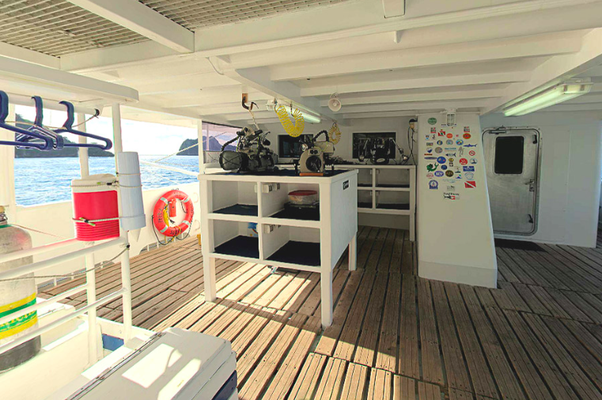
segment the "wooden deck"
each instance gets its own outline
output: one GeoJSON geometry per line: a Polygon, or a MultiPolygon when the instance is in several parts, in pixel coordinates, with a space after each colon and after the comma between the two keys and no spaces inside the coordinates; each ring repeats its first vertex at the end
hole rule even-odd
{"type": "MultiPolygon", "coordinates": [[[[195,239],[146,253],[132,259],[133,309],[135,325],[156,330],[176,326],[229,339],[238,355],[240,399],[417,399],[421,400],[518,399],[602,399],[602,250],[502,241],[498,242],[499,289],[493,290],[420,279],[415,276],[414,250],[404,231],[361,227],[358,240],[358,272],[346,271],[346,260],[342,259],[334,274],[335,305],[334,324],[322,333],[319,320],[320,304],[319,275],[302,272],[272,271],[265,266],[223,261],[218,263],[218,302],[205,303],[201,294],[203,280],[201,250],[195,239]]],[[[97,273],[99,296],[119,286],[119,266],[110,266],[97,273]]],[[[116,320],[121,318],[120,301],[115,301],[99,311],[101,316],[116,320]]],[[[73,280],[45,292],[55,294],[83,282],[73,280]]],[[[85,299],[80,295],[69,302],[80,307],[85,299]]]]}

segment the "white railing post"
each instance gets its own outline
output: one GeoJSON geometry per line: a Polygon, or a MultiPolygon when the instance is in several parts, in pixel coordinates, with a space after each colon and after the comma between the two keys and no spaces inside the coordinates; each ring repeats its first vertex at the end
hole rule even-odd
{"type": "MultiPolygon", "coordinates": [[[[88,147],[79,147],[78,151],[80,166],[81,177],[86,178],[90,175],[89,170],[89,162],[88,147]]],[[[81,113],[77,113],[77,119],[78,127],[77,129],[81,131],[86,132],[86,123],[85,114],[81,113]]],[[[88,139],[84,136],[78,136],[78,144],[86,144],[88,139]]]]}
{"type": "MultiPolygon", "coordinates": [[[[97,324],[97,312],[96,308],[91,308],[88,312],[88,329],[89,351],[89,364],[92,365],[98,361],[98,338],[97,331],[98,333],[97,324]]],[[[96,302],[96,278],[94,254],[90,252],[90,254],[85,255],[86,279],[87,306],[96,302]]],[[[93,246],[95,242],[90,242],[87,246],[93,246]]]]}
{"type": "Polygon", "coordinates": [[[202,119],[198,119],[197,122],[197,130],[198,144],[197,149],[198,147],[199,169],[199,173],[204,175],[205,171],[205,166],[203,142],[203,123],[202,119]]]}

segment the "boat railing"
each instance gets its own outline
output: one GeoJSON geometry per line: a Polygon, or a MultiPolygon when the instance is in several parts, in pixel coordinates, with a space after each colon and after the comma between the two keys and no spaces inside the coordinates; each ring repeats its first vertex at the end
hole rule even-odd
{"type": "MultiPolygon", "coordinates": [[[[29,331],[25,334],[0,346],[0,355],[24,343],[84,314],[88,314],[88,334],[90,363],[97,362],[98,331],[96,327],[96,309],[122,296],[123,308],[123,338],[125,343],[131,336],[132,325],[129,247],[127,235],[97,244],[92,243],[82,249],[69,252],[55,257],[14,268],[0,273],[0,281],[22,278],[27,275],[40,271],[55,265],[81,257],[85,257],[86,267],[86,283],[68,290],[59,294],[0,318],[0,325],[66,299],[66,298],[86,291],[87,304],[71,313],[45,325],[29,331]],[[121,259],[121,270],[122,284],[121,288],[99,299],[96,299],[96,288],[94,258],[93,253],[120,245],[124,248],[121,259]]],[[[41,254],[48,251],[68,246],[75,243],[77,239],[70,239],[64,241],[11,253],[0,255],[0,264],[29,256],[41,254]]]]}

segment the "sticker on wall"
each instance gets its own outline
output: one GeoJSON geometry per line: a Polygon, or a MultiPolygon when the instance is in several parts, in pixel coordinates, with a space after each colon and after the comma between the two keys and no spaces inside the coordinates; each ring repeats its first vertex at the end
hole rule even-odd
{"type": "Polygon", "coordinates": [[[453,140],[446,140],[446,144],[449,145],[453,145],[453,140]]]}
{"type": "Polygon", "coordinates": [[[455,191],[456,189],[457,188],[453,185],[448,185],[447,188],[448,191],[455,191]]]}
{"type": "Polygon", "coordinates": [[[463,156],[464,152],[464,148],[462,147],[461,146],[458,150],[458,154],[460,157],[463,156]]]}
{"type": "Polygon", "coordinates": [[[466,182],[465,180],[465,188],[470,189],[476,188],[476,181],[471,180],[467,180],[466,182]]]}
{"type": "Polygon", "coordinates": [[[446,158],[444,157],[438,157],[437,160],[438,163],[443,164],[446,162],[446,158]]]}
{"type": "Polygon", "coordinates": [[[453,153],[446,153],[446,156],[449,157],[456,157],[456,153],[455,152],[453,153]]]}
{"type": "Polygon", "coordinates": [[[437,169],[439,165],[436,163],[432,164],[428,164],[427,166],[427,170],[432,172],[433,171],[437,170],[437,169]]]}
{"type": "Polygon", "coordinates": [[[430,172],[426,174],[426,177],[430,179],[432,179],[434,176],[432,172],[430,172]]]}
{"type": "Polygon", "coordinates": [[[427,147],[431,147],[435,144],[432,142],[427,142],[426,145],[427,147]]]}
{"type": "MultiPolygon", "coordinates": [[[[446,131],[442,129],[440,131],[439,129],[438,136],[440,136],[441,137],[446,135],[446,131]]],[[[431,128],[434,129],[436,128],[431,128]]]]}
{"type": "Polygon", "coordinates": [[[429,189],[433,190],[437,190],[438,188],[438,182],[436,180],[433,180],[429,181],[429,189]]]}
{"type": "Polygon", "coordinates": [[[451,192],[444,192],[443,194],[443,198],[446,200],[459,200],[460,198],[460,197],[459,193],[451,192]]]}
{"type": "Polygon", "coordinates": [[[441,169],[443,170],[447,170],[448,166],[447,168],[447,165],[441,165],[441,169]]]}
{"type": "Polygon", "coordinates": [[[436,171],[434,174],[435,177],[443,177],[444,173],[441,171],[436,171]]]}
{"type": "Polygon", "coordinates": [[[459,164],[463,166],[468,164],[468,160],[466,158],[462,158],[459,160],[459,164]]]}
{"type": "Polygon", "coordinates": [[[426,156],[426,153],[424,159],[427,160],[436,160],[436,157],[432,156],[426,156]]]}
{"type": "MultiPolygon", "coordinates": [[[[474,173],[472,172],[467,172],[463,175],[465,175],[466,180],[473,180],[474,178],[474,173]]],[[[438,172],[440,172],[439,170],[438,172]]]]}
{"type": "Polygon", "coordinates": [[[462,139],[458,139],[457,141],[456,139],[456,144],[459,146],[463,145],[464,141],[462,139]]]}
{"type": "Polygon", "coordinates": [[[470,132],[470,127],[469,126],[465,126],[464,128],[464,132],[470,132]]]}
{"type": "Polygon", "coordinates": [[[471,147],[477,147],[477,144],[467,144],[463,146],[466,147],[468,148],[471,147]]]}
{"type": "Polygon", "coordinates": [[[467,140],[471,138],[471,134],[469,133],[464,133],[463,136],[463,138],[467,140]]]}
{"type": "Polygon", "coordinates": [[[435,143],[438,143],[436,144],[440,146],[443,145],[443,141],[442,140],[439,140],[435,143]]]}
{"type": "Polygon", "coordinates": [[[431,131],[430,129],[431,134],[435,134],[436,133],[436,129],[435,127],[431,127],[431,131]]]}
{"type": "Polygon", "coordinates": [[[463,169],[464,172],[473,172],[475,171],[475,167],[473,166],[464,166],[463,169]]]}
{"type": "Polygon", "coordinates": [[[432,148],[428,148],[427,150],[426,148],[426,153],[423,155],[428,156],[432,155],[433,150],[432,148]]]}
{"type": "Polygon", "coordinates": [[[439,154],[443,152],[443,149],[440,147],[436,147],[435,149],[435,153],[439,154]]]}
{"type": "Polygon", "coordinates": [[[477,154],[476,153],[474,150],[470,150],[469,153],[470,156],[473,157],[477,154]]]}
{"type": "Polygon", "coordinates": [[[428,119],[428,123],[431,125],[435,125],[437,123],[437,119],[433,117],[432,117],[428,119]]]}
{"type": "Polygon", "coordinates": [[[454,172],[450,170],[447,170],[445,173],[446,176],[448,177],[452,177],[454,176],[454,172]]]}
{"type": "Polygon", "coordinates": [[[474,165],[478,163],[476,158],[471,158],[470,160],[470,164],[474,165]]]}
{"type": "Polygon", "coordinates": [[[453,139],[453,134],[452,133],[448,133],[446,136],[446,137],[451,139],[452,137],[453,139]]]}

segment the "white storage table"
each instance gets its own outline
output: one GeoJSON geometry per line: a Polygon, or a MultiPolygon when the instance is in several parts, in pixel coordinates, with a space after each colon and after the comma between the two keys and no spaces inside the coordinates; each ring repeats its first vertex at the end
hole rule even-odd
{"type": "Polygon", "coordinates": [[[215,272],[216,258],[263,264],[270,266],[321,273],[321,309],[322,325],[326,327],[332,324],[333,313],[332,270],[349,245],[349,270],[356,270],[357,202],[357,170],[329,172],[327,176],[309,177],[296,176],[295,172],[286,170],[262,175],[222,173],[199,174],[201,201],[201,237],[204,262],[204,282],[206,299],[213,302],[216,298],[216,283],[215,272]],[[319,196],[319,213],[290,213],[284,208],[289,192],[300,189],[315,190],[319,196]]]}

